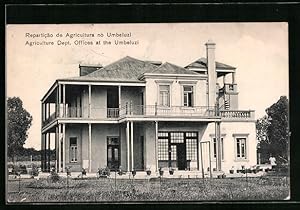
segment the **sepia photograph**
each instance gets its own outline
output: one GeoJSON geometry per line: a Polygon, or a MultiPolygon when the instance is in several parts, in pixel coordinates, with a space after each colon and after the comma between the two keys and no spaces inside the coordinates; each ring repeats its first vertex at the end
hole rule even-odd
{"type": "Polygon", "coordinates": [[[290,200],[289,98],[288,22],[254,22],[194,23],[46,24],[6,24],[6,31],[6,177],[6,204],[56,203],[129,203],[187,201],[195,202],[220,201],[279,201],[290,200]]]}

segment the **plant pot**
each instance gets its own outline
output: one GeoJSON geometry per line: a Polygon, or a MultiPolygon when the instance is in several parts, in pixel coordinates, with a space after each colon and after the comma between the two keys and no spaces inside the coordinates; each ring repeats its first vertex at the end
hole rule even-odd
{"type": "Polygon", "coordinates": [[[149,177],[151,174],[151,170],[147,170],[146,173],[149,177]]]}
{"type": "Polygon", "coordinates": [[[172,175],[174,174],[174,170],[169,170],[169,174],[172,175]]]}
{"type": "Polygon", "coordinates": [[[136,175],[136,171],[134,171],[136,170],[132,171],[132,175],[135,176],[136,175]]]}
{"type": "Polygon", "coordinates": [[[229,170],[230,174],[234,174],[234,170],[229,170]]]}
{"type": "Polygon", "coordinates": [[[164,172],[163,170],[159,170],[159,175],[162,176],[163,176],[164,172]]]}

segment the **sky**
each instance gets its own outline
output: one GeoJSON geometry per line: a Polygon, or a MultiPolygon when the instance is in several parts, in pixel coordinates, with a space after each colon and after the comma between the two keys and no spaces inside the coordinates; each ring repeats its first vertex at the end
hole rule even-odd
{"type": "Polygon", "coordinates": [[[274,103],[283,95],[288,96],[288,23],[275,23],[170,23],[148,24],[68,24],[20,25],[6,25],[6,97],[21,97],[24,107],[33,117],[32,125],[28,132],[28,138],[24,146],[40,149],[41,127],[41,99],[56,79],[70,77],[79,76],[79,64],[106,65],[128,55],[141,60],[152,60],[172,63],[181,66],[185,66],[201,57],[206,57],[205,43],[209,40],[216,42],[216,60],[236,67],[236,81],[238,85],[239,99],[239,110],[255,110],[256,120],[265,114],[265,109],[274,103]],[[138,45],[114,45],[114,39],[138,41],[138,45]],[[107,33],[131,33],[131,37],[119,38],[107,37],[107,33]],[[97,37],[74,37],[66,36],[67,33],[72,34],[93,33],[97,37]],[[53,45],[29,45],[30,42],[53,42],[53,45]],[[93,42],[93,45],[75,45],[76,42],[93,42]],[[111,41],[111,45],[103,45],[104,40],[111,41]],[[71,45],[63,45],[58,43],[65,43],[69,41],[71,45]],[[97,41],[101,41],[101,45],[96,45],[97,41]]]}

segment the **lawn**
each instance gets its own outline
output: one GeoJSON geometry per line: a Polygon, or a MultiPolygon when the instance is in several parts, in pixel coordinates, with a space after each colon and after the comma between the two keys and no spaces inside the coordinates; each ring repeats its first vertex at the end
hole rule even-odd
{"type": "Polygon", "coordinates": [[[95,202],[146,201],[209,201],[232,200],[284,200],[289,194],[289,180],[284,177],[276,177],[271,177],[256,178],[212,179],[167,179],[135,180],[121,180],[107,179],[97,179],[67,180],[65,178],[56,183],[49,183],[46,179],[42,180],[24,179],[20,181],[16,180],[8,181],[7,196],[8,202],[95,202]]]}

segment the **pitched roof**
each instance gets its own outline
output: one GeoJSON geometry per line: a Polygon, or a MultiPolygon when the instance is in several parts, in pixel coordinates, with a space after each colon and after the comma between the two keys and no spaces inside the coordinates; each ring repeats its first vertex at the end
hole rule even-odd
{"type": "Polygon", "coordinates": [[[165,63],[161,65],[157,68],[151,71],[148,71],[144,73],[162,74],[179,74],[200,75],[197,73],[192,71],[176,65],[166,62],[165,63]]]}
{"type": "Polygon", "coordinates": [[[143,61],[127,56],[123,58],[104,67],[91,73],[84,76],[68,78],[68,80],[94,81],[112,81],[135,82],[139,82],[140,80],[138,79],[140,75],[147,71],[151,71],[157,68],[157,66],[152,64],[148,62],[143,61]]]}
{"type": "MultiPolygon", "coordinates": [[[[186,68],[205,68],[206,70],[207,66],[207,59],[203,57],[199,59],[185,67],[186,68]]],[[[216,69],[235,69],[237,68],[223,63],[221,63],[216,61],[216,69]]]]}

